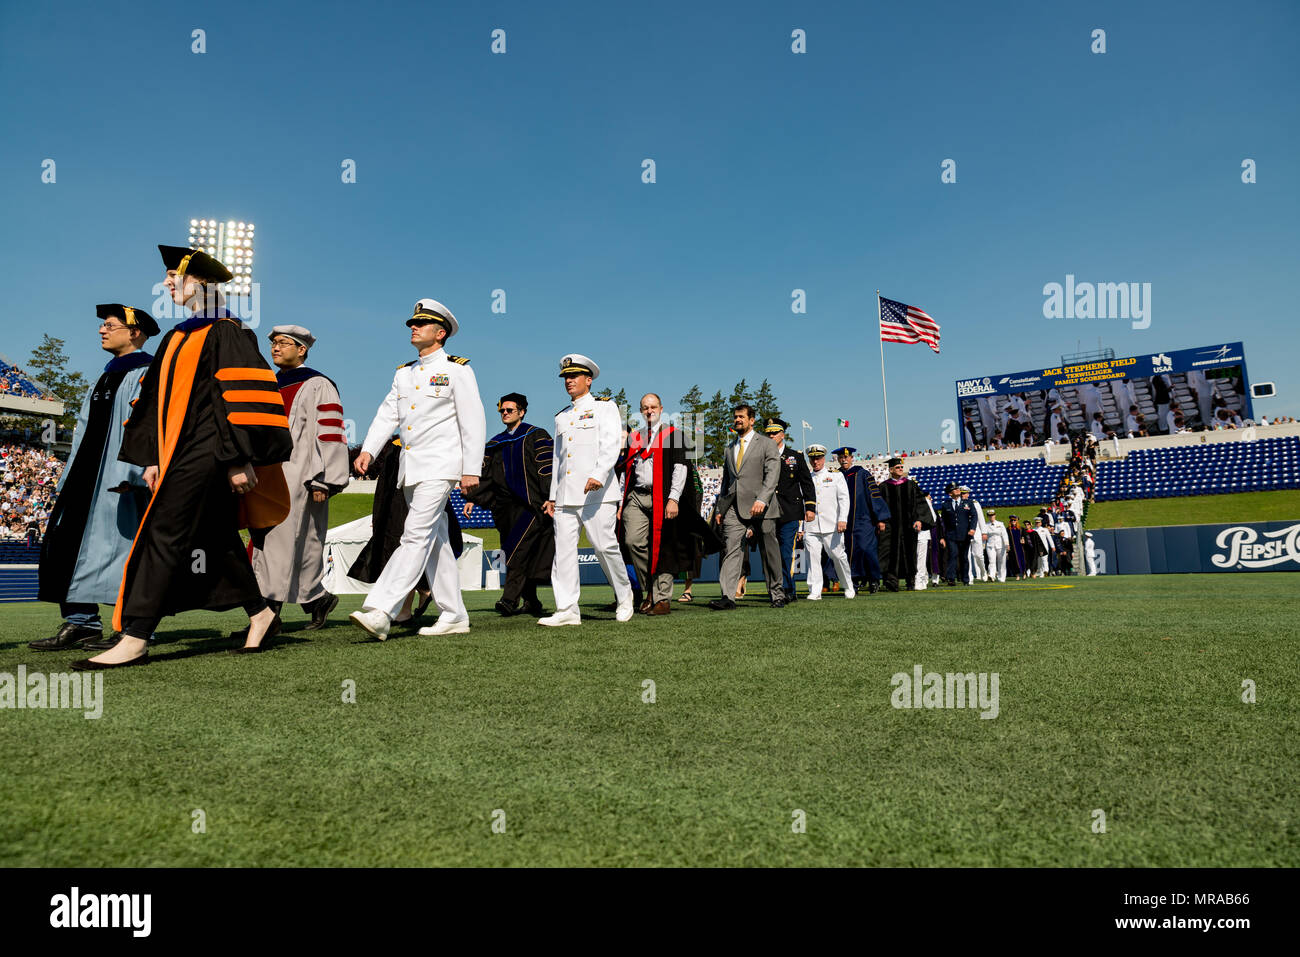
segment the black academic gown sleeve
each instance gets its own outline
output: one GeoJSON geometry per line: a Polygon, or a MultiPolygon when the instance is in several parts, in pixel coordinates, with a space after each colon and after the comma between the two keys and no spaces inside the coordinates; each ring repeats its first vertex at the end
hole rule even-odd
{"type": "Polygon", "coordinates": [[[292,452],[292,441],[286,412],[274,373],[260,353],[253,331],[225,320],[214,323],[210,336],[214,341],[215,378],[220,388],[215,391],[214,414],[221,440],[217,455],[222,464],[263,466],[288,461],[292,452]]]}

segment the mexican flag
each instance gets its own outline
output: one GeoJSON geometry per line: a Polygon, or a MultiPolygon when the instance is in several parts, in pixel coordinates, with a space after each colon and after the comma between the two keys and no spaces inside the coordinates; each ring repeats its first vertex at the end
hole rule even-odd
{"type": "Polygon", "coordinates": [[[848,420],[840,419],[837,418],[837,427],[842,428],[847,428],[850,424],[848,420]]]}

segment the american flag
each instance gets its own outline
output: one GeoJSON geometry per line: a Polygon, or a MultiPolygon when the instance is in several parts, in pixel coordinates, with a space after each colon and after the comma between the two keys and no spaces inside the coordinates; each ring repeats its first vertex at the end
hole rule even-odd
{"type": "Polygon", "coordinates": [[[940,327],[928,314],[919,308],[881,297],[880,302],[880,332],[882,341],[909,344],[925,342],[935,353],[939,353],[940,327]]]}

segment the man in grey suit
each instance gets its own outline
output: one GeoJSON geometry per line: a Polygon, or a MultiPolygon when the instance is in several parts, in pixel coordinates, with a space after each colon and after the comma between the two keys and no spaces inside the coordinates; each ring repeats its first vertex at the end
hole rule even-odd
{"type": "Polygon", "coordinates": [[[780,510],[775,495],[779,478],[780,458],[776,444],[754,431],[755,411],[748,403],[733,408],[733,424],[736,436],[727,448],[724,457],[724,473],[714,520],[720,524],[724,545],[720,576],[722,596],[709,604],[715,610],[729,610],[738,607],[731,597],[737,593],[744,549],[748,547],[747,532],[757,536],[772,608],[785,607],[779,547],[775,529],[780,510]]]}

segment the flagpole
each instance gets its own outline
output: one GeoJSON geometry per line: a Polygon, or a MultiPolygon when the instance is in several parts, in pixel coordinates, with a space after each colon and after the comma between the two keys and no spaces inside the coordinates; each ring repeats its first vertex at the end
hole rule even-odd
{"type": "Polygon", "coordinates": [[[807,448],[806,435],[806,427],[802,424],[807,421],[801,418],[801,430],[802,444],[801,451],[807,448]]]}
{"type": "Polygon", "coordinates": [[[878,311],[878,323],[877,336],[880,341],[882,380],[882,392],[884,400],[884,413],[886,432],[887,455],[892,455],[892,444],[889,425],[887,399],[887,391],[885,379],[885,369],[883,349],[883,335],[881,335],[880,325],[882,321],[881,298],[879,289],[877,289],[878,311]]]}

